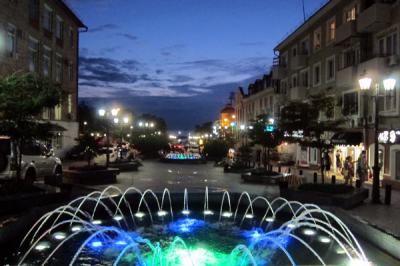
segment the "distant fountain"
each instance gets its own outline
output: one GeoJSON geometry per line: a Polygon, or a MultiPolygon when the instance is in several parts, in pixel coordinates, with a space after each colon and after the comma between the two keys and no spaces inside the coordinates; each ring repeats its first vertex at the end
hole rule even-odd
{"type": "Polygon", "coordinates": [[[59,263],[71,265],[89,264],[106,265],[191,265],[195,266],[208,265],[294,265],[302,264],[331,265],[346,263],[350,265],[370,265],[365,253],[357,240],[345,224],[333,214],[314,205],[278,198],[271,201],[261,196],[252,197],[249,193],[244,192],[236,196],[235,210],[232,209],[232,197],[228,191],[221,192],[221,201],[212,201],[214,206],[219,202],[219,207],[215,210],[211,209],[208,187],[205,188],[203,202],[192,202],[189,210],[190,195],[186,188],[183,193],[183,204],[174,208],[171,193],[167,188],[160,195],[148,189],[143,192],[133,187],[123,191],[111,185],[102,191],[93,192],[84,197],[77,198],[69,203],[43,215],[32,227],[21,241],[17,265],[51,265],[59,263]],[[320,250],[328,250],[329,256],[322,254],[320,250]],[[200,238],[201,245],[195,240],[200,238]]]}

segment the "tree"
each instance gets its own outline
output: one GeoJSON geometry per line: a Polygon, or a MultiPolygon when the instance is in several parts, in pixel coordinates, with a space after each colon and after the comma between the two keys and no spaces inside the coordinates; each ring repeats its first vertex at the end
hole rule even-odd
{"type": "Polygon", "coordinates": [[[213,132],[212,126],[213,128],[213,122],[207,122],[200,125],[196,125],[195,128],[195,133],[202,135],[207,134],[211,134],[212,130],[213,132]]]}
{"type": "Polygon", "coordinates": [[[0,134],[9,136],[13,144],[13,153],[19,155],[14,158],[13,166],[16,171],[16,178],[21,179],[21,169],[22,153],[20,152],[23,145],[33,140],[48,140],[51,136],[52,124],[38,120],[37,118],[42,112],[44,108],[52,108],[59,104],[63,97],[64,93],[59,84],[53,84],[50,80],[39,77],[33,74],[20,74],[16,73],[0,79],[0,134]]]}
{"type": "Polygon", "coordinates": [[[280,116],[279,128],[287,134],[286,139],[287,141],[300,143],[301,145],[318,148],[320,151],[320,169],[322,181],[324,184],[325,178],[323,164],[322,165],[323,157],[323,153],[328,151],[331,147],[331,144],[326,141],[322,136],[327,132],[337,131],[339,126],[345,121],[342,119],[333,120],[334,114],[334,97],[328,97],[322,94],[311,95],[308,102],[291,102],[282,108],[280,116]],[[293,138],[291,137],[295,131],[303,131],[304,139],[293,138]]]}
{"type": "Polygon", "coordinates": [[[204,154],[206,154],[207,158],[213,160],[218,161],[227,156],[230,145],[227,141],[221,138],[219,139],[213,139],[209,141],[205,144],[204,150],[204,154]]]}
{"type": "Polygon", "coordinates": [[[280,145],[283,139],[283,135],[282,131],[278,129],[272,124],[268,115],[259,115],[255,121],[253,121],[252,127],[249,131],[248,135],[251,140],[251,145],[253,146],[257,144],[263,146],[263,153],[266,160],[264,163],[264,167],[269,166],[270,158],[270,151],[280,145]],[[271,128],[267,130],[267,126],[270,126],[271,128]]]}

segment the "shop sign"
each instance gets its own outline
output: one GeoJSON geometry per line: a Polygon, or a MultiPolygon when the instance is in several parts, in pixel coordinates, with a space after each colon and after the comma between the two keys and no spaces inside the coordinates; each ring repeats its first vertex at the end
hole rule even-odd
{"type": "Polygon", "coordinates": [[[299,131],[294,131],[290,134],[289,132],[285,132],[284,135],[284,137],[290,137],[300,139],[302,139],[304,136],[303,130],[297,130],[299,131]]]}
{"type": "Polygon", "coordinates": [[[400,143],[400,130],[394,131],[396,130],[392,130],[390,131],[384,131],[380,133],[379,132],[378,140],[380,143],[389,144],[400,143]]]}

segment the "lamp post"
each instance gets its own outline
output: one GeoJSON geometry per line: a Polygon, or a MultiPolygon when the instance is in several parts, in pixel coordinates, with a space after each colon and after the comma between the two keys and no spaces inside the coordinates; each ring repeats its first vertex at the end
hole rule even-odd
{"type": "MultiPolygon", "coordinates": [[[[118,108],[114,108],[109,111],[108,111],[105,109],[99,109],[98,112],[99,116],[105,119],[106,119],[111,116],[112,117],[113,117],[114,122],[118,123],[118,118],[116,118],[120,109],[118,108]]],[[[109,121],[106,121],[106,147],[107,145],[106,154],[106,166],[108,169],[110,157],[109,151],[110,152],[109,148],[110,144],[109,133],[109,121]]]]}
{"type": "MultiPolygon", "coordinates": [[[[375,83],[375,95],[371,96],[374,101],[375,112],[374,123],[374,158],[373,175],[372,198],[372,202],[377,204],[381,203],[380,198],[380,175],[379,154],[379,145],[378,141],[379,131],[379,100],[381,97],[385,97],[385,95],[379,95],[379,83],[375,83]]],[[[391,97],[391,93],[394,89],[396,84],[396,80],[391,78],[383,80],[384,90],[388,92],[391,97]]],[[[367,77],[366,77],[359,80],[360,87],[362,91],[368,91],[371,89],[372,79],[367,77]]]]}

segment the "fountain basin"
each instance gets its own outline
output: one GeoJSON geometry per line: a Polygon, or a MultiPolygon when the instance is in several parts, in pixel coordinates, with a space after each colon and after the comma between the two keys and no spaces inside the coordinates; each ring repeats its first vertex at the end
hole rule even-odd
{"type": "Polygon", "coordinates": [[[187,192],[172,194],[167,190],[157,194],[149,190],[142,192],[133,187],[124,192],[115,187],[109,187],[105,191],[93,193],[42,217],[29,231],[21,243],[16,264],[28,263],[29,265],[56,264],[79,265],[83,264],[110,265],[279,265],[345,265],[354,260],[369,263],[357,240],[338,218],[314,205],[305,205],[280,198],[273,200],[247,194],[230,194],[226,191],[218,193],[208,193],[207,187],[204,193],[191,193],[187,192]]]}

